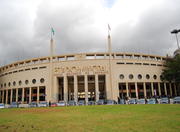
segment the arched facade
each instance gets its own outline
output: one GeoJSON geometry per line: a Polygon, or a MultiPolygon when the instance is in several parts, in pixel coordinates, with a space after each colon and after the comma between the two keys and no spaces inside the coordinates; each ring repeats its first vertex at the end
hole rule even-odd
{"type": "Polygon", "coordinates": [[[164,67],[164,63],[165,57],[159,56],[142,54],[124,53],[112,53],[112,57],[109,57],[109,53],[83,53],[81,54],[73,54],[56,56],[50,57],[36,58],[17,62],[4,66],[0,68],[0,101],[6,104],[10,104],[12,102],[17,102],[28,103],[34,101],[47,101],[56,102],[62,100],[66,101],[73,100],[77,101],[80,100],[85,100],[87,103],[90,99],[96,101],[100,99],[107,99],[118,100],[118,98],[149,98],[153,96],[175,96],[179,95],[179,90],[178,92],[175,83],[162,82],[161,77],[161,72],[164,67]]]}

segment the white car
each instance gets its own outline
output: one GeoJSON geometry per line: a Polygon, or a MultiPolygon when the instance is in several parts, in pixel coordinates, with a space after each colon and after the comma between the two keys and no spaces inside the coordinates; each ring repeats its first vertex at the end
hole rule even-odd
{"type": "Polygon", "coordinates": [[[65,101],[61,101],[57,103],[56,102],[57,106],[66,106],[66,102],[65,101]]]}
{"type": "Polygon", "coordinates": [[[46,102],[40,102],[36,105],[39,107],[48,107],[48,103],[46,102]]]}
{"type": "Polygon", "coordinates": [[[0,105],[0,108],[5,108],[5,106],[2,102],[0,105]]]}

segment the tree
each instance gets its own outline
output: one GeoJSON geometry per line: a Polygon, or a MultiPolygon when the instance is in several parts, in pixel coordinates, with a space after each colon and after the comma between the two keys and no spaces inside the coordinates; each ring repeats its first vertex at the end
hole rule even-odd
{"type": "Polygon", "coordinates": [[[167,58],[165,62],[166,67],[165,68],[162,73],[162,77],[164,78],[161,78],[165,81],[173,82],[177,84],[178,87],[180,84],[180,54],[176,55],[175,57],[171,58],[167,58]]]}

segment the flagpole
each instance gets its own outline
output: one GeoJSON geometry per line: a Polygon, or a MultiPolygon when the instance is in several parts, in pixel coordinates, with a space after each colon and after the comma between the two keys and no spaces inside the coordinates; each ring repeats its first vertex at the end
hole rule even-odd
{"type": "Polygon", "coordinates": [[[49,91],[50,95],[49,99],[51,99],[48,101],[55,101],[53,97],[52,99],[52,94],[53,92],[52,91],[54,86],[53,85],[53,80],[54,82],[53,75],[53,62],[54,48],[54,42],[53,38],[54,32],[53,28],[51,28],[51,32],[50,47],[50,69],[49,67],[50,71],[50,75],[49,73],[50,77],[50,86],[49,91]]]}
{"type": "Polygon", "coordinates": [[[111,67],[111,59],[112,53],[111,49],[112,51],[111,44],[111,40],[110,31],[111,29],[108,23],[108,45],[109,59],[109,76],[110,74],[109,79],[110,83],[111,95],[111,100],[113,98],[112,95],[112,69],[111,71],[112,67],[111,69],[112,65],[111,67]]]}

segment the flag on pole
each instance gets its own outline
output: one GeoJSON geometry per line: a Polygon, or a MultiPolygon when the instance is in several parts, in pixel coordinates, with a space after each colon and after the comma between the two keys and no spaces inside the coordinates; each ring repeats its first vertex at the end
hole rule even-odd
{"type": "Polygon", "coordinates": [[[53,28],[51,28],[51,31],[54,36],[55,32],[53,28]]]}

